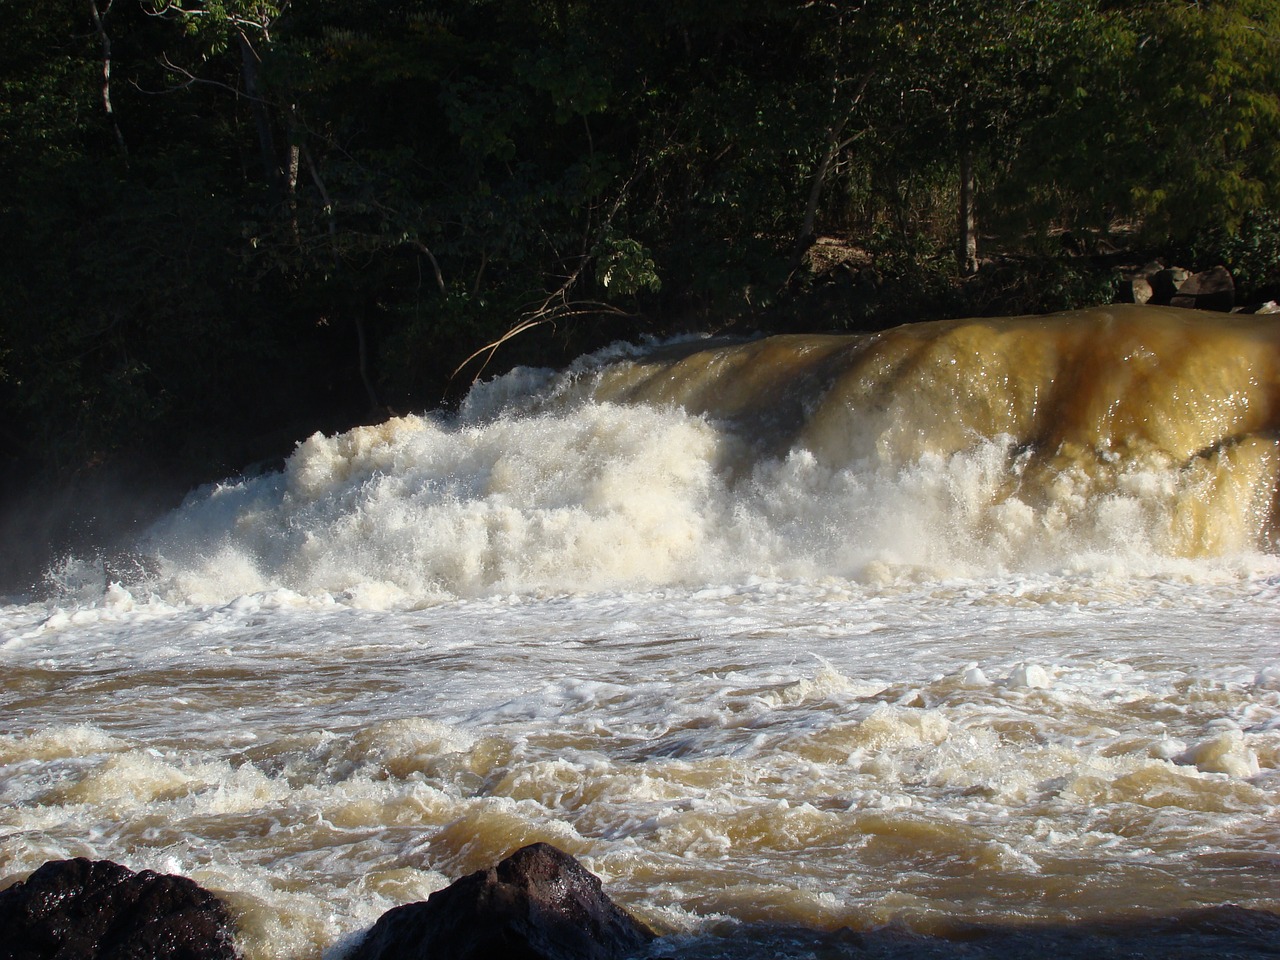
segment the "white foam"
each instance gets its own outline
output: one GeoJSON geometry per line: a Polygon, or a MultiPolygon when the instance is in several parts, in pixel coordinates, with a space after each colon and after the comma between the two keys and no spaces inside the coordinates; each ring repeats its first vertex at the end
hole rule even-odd
{"type": "MultiPolygon", "coordinates": [[[[713,410],[706,417],[649,401],[615,405],[592,398],[627,392],[600,386],[643,366],[643,347],[620,345],[581,360],[565,373],[525,369],[474,387],[457,416],[404,416],[330,437],[317,434],[300,443],[281,473],[208,487],[152,530],[145,545],[160,571],[154,582],[111,584],[102,562],[68,559],[49,578],[68,603],[90,604],[112,590],[102,606],[121,613],[154,590],[172,602],[221,603],[238,596],[284,590],[367,609],[403,609],[480,596],[534,596],[780,579],[853,578],[876,583],[1043,572],[1209,576],[1257,569],[1269,562],[1231,540],[1217,565],[1187,561],[1175,535],[1186,526],[1218,527],[1188,507],[1220,499],[1227,528],[1253,514],[1215,486],[1220,480],[1157,456],[1120,458],[1113,449],[1067,457],[1029,486],[1033,451],[1011,434],[968,435],[956,446],[935,448],[921,439],[940,414],[899,398],[919,424],[822,400],[845,428],[799,433],[780,446],[763,439],[770,416],[713,418],[718,395],[734,410],[736,384],[713,363],[683,372],[690,407],[713,410]]],[[[1264,481],[1264,450],[1248,466],[1264,481]]]]}
{"type": "MultiPolygon", "coordinates": [[[[1273,662],[1274,590],[1269,585],[1019,578],[866,588],[851,582],[759,580],[736,587],[446,603],[426,611],[370,612],[281,592],[243,597],[218,607],[135,609],[61,628],[4,654],[9,667],[56,679],[35,723],[79,719],[0,740],[4,809],[0,816],[0,870],[17,875],[52,857],[87,855],[184,873],[233,895],[247,957],[305,959],[348,944],[382,912],[538,838],[554,841],[605,870],[610,892],[650,917],[720,910],[753,916],[752,890],[771,889],[768,912],[778,921],[871,924],[896,890],[926,908],[964,914],[1008,908],[1011,885],[1030,892],[1016,902],[1033,914],[1102,909],[1087,887],[1062,895],[1072,876],[1124,868],[1128,890],[1143,892],[1170,875],[1202,897],[1240,896],[1256,874],[1204,879],[1185,851],[1230,858],[1273,834],[1276,692],[1252,681],[1273,662]],[[1000,888],[947,886],[960,865],[1000,888]],[[833,892],[844,906],[833,913],[812,892],[833,892]],[[105,659],[85,660],[85,646],[103,647],[105,659]]],[[[37,614],[6,609],[10,623],[37,614]]]]}
{"type": "Polygon", "coordinates": [[[1260,771],[1257,755],[1246,743],[1244,736],[1239,730],[1230,730],[1196,743],[1178,757],[1179,761],[1193,765],[1203,772],[1224,774],[1241,779],[1246,779],[1257,775],[1260,771]]]}
{"type": "Polygon", "coordinates": [[[1052,686],[1052,680],[1048,671],[1043,667],[1037,664],[1024,664],[1017,665],[1009,676],[1008,683],[1011,687],[1017,687],[1035,689],[1046,689],[1052,686]]]}
{"type": "Polygon", "coordinates": [[[1260,688],[1272,690],[1280,690],[1280,663],[1267,665],[1257,672],[1254,679],[1254,684],[1260,688]]]}

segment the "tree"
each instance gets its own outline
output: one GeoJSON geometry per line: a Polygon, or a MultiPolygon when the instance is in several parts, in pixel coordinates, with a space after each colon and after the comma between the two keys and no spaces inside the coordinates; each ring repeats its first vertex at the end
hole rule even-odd
{"type": "Polygon", "coordinates": [[[1233,229],[1250,210],[1280,202],[1280,4],[1272,0],[1231,0],[1215,3],[1193,3],[1180,0],[1137,9],[1131,17],[1137,35],[1131,74],[1139,94],[1143,133],[1151,158],[1143,168],[1131,172],[1136,207],[1150,225],[1179,234],[1214,221],[1233,229]]]}
{"type": "Polygon", "coordinates": [[[1138,226],[1151,242],[1177,240],[1206,229],[1233,230],[1254,210],[1278,204],[1280,187],[1280,3],[1270,0],[1228,0],[1212,3],[1173,0],[1155,4],[1123,2],[1105,4],[1074,26],[1063,67],[1051,88],[1057,107],[1033,124],[1024,143],[1021,163],[1007,176],[1001,201],[1011,208],[1033,210],[1068,227],[1105,231],[1116,220],[1138,226]]]}

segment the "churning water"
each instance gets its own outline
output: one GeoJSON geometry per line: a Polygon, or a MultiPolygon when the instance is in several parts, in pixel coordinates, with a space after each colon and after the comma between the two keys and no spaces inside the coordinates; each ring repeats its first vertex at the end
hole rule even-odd
{"type": "Polygon", "coordinates": [[[457,417],[409,417],[301,443],[281,473],[200,490],[140,543],[133,573],[77,560],[52,573],[53,599],[0,607],[0,878],[19,879],[48,859],[84,855],[189,876],[224,895],[238,915],[240,948],[253,959],[337,957],[387,908],[419,898],[533,840],[547,840],[582,858],[615,899],[665,935],[654,956],[906,955],[921,956],[979,928],[1022,930],[1004,949],[1086,955],[1071,929],[1166,923],[1186,955],[1271,956],[1280,899],[1280,582],[1274,527],[1280,454],[1280,323],[1155,308],[1114,308],[1048,317],[914,325],[876,335],[616,348],[559,373],[522,370],[475,390],[457,417]]]}

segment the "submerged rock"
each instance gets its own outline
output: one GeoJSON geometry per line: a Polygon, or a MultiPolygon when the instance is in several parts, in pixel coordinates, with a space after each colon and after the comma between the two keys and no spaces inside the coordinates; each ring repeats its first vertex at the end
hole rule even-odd
{"type": "Polygon", "coordinates": [[[144,871],[136,873],[114,862],[79,859],[47,862],[28,878],[0,892],[0,956],[7,960],[236,960],[229,914],[220,900],[190,879],[144,871]]]}
{"type": "Polygon", "coordinates": [[[654,934],[614,904],[603,892],[600,880],[571,856],[544,842],[522,848],[495,866],[466,876],[423,901],[398,907],[382,915],[350,960],[427,960],[432,957],[465,960],[619,960],[653,940],[654,934]]]}

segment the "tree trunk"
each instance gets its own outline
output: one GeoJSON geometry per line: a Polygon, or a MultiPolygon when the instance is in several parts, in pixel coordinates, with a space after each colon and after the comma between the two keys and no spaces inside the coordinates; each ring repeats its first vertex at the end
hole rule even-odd
{"type": "Polygon", "coordinates": [[[828,134],[826,148],[821,161],[812,176],[802,224],[793,247],[793,269],[797,267],[814,241],[817,210],[826,179],[832,165],[838,156],[841,145],[839,139],[848,118],[848,114],[828,134]]]}
{"type": "Polygon", "coordinates": [[[979,270],[975,194],[975,185],[972,149],[966,144],[961,150],[958,230],[958,247],[957,252],[961,273],[966,276],[973,276],[979,270]]]}
{"type": "MultiPolygon", "coordinates": [[[[842,140],[844,130],[855,112],[873,75],[873,70],[868,69],[861,77],[845,112],[827,131],[823,156],[812,176],[801,226],[794,243],[791,268],[793,273],[799,268],[815,237],[817,211],[826,180],[839,155],[856,139],[858,135],[842,140]]],[[[838,97],[833,90],[833,105],[838,97]]]]}
{"type": "Polygon", "coordinates": [[[270,119],[259,81],[259,57],[242,32],[239,37],[242,63],[242,72],[246,94],[249,100],[258,136],[264,177],[269,186],[278,193],[281,188],[281,171],[276,160],[276,152],[270,119]]]}
{"type": "Polygon", "coordinates": [[[128,152],[127,145],[115,114],[111,97],[111,73],[112,47],[110,38],[105,27],[105,17],[111,6],[110,2],[102,9],[98,8],[97,0],[90,0],[89,6],[96,31],[98,35],[102,52],[102,87],[101,96],[105,112],[112,127],[118,149],[126,165],[128,164],[128,152]]]}

